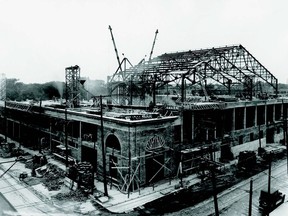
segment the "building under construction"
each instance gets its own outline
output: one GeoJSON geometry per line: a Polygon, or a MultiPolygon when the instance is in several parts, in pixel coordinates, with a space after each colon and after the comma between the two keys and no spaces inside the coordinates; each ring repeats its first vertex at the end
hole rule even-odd
{"type": "Polygon", "coordinates": [[[188,175],[197,171],[199,163],[205,158],[222,163],[232,160],[243,150],[256,150],[260,147],[265,147],[267,143],[285,142],[286,136],[284,132],[286,127],[288,100],[278,98],[278,81],[260,62],[241,45],[215,48],[165,54],[145,60],[134,66],[125,58],[121,61],[115,73],[107,79],[108,95],[92,95],[93,103],[88,106],[81,106],[80,90],[84,82],[80,77],[80,69],[78,65],[65,68],[66,86],[65,100],[61,103],[55,102],[26,103],[22,102],[4,101],[0,104],[1,112],[1,133],[17,141],[23,146],[38,149],[49,149],[54,156],[68,165],[70,160],[87,161],[93,165],[97,178],[117,187],[124,192],[134,191],[162,180],[177,177],[179,173],[188,175]]]}

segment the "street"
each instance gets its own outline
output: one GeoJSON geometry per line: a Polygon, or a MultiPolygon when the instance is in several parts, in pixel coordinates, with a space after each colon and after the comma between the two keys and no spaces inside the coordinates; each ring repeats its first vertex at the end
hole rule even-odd
{"type": "MultiPolygon", "coordinates": [[[[249,197],[250,182],[250,178],[249,178],[222,192],[217,195],[218,199],[218,204],[220,215],[227,216],[248,215],[249,197]]],[[[271,187],[278,189],[285,194],[287,194],[288,194],[287,167],[286,158],[276,162],[272,162],[271,183],[271,187]]],[[[268,188],[268,170],[265,171],[253,176],[253,187],[252,210],[252,215],[257,216],[262,215],[258,208],[258,201],[261,189],[264,188],[264,189],[268,188]]],[[[215,213],[213,198],[211,198],[194,206],[175,212],[169,215],[199,215],[203,216],[214,215],[215,213]]]]}
{"type": "MultiPolygon", "coordinates": [[[[56,214],[60,212],[56,208],[49,204],[48,200],[44,200],[39,198],[31,188],[25,184],[20,182],[16,177],[7,172],[6,174],[1,177],[0,182],[0,186],[1,192],[5,197],[13,206],[18,212],[24,215],[26,214],[29,215],[33,214],[42,215],[46,215],[51,213],[56,214]]],[[[0,172],[0,176],[4,173],[1,167],[0,172]]],[[[11,166],[12,164],[15,162],[11,162],[11,166]]]]}

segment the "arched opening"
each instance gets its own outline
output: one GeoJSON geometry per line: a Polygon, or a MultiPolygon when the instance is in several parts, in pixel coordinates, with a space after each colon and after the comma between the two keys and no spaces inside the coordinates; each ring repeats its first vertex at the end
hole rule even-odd
{"type": "Polygon", "coordinates": [[[146,146],[145,158],[146,176],[146,183],[148,184],[156,182],[163,179],[164,177],[164,169],[166,169],[165,163],[168,162],[164,160],[164,154],[163,147],[165,143],[165,139],[161,136],[155,135],[149,139],[146,146]]]}
{"type": "Polygon", "coordinates": [[[118,170],[117,171],[118,160],[117,156],[114,155],[114,153],[118,152],[118,154],[120,153],[121,149],[120,143],[117,137],[113,134],[112,134],[108,136],[106,140],[106,146],[107,150],[109,149],[108,153],[109,151],[109,172],[111,181],[116,182],[117,182],[117,178],[118,170]]]}

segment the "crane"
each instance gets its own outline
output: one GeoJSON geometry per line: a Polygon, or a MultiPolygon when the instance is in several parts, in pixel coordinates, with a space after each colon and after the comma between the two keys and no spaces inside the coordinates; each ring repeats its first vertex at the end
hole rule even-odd
{"type": "Polygon", "coordinates": [[[156,38],[157,38],[158,30],[158,28],[155,33],[155,35],[152,47],[149,58],[149,63],[151,60],[151,59],[153,52],[155,44],[156,38]]]}
{"type": "Polygon", "coordinates": [[[118,53],[114,38],[112,31],[112,29],[110,25],[109,24],[109,28],[111,35],[111,39],[112,37],[113,44],[117,59],[120,70],[122,71],[121,65],[118,53]]]}

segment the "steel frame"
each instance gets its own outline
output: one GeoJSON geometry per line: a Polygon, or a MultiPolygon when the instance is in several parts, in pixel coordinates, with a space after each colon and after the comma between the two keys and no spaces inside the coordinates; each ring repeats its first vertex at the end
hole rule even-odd
{"type": "Polygon", "coordinates": [[[66,89],[66,104],[73,107],[79,107],[80,101],[80,68],[78,65],[74,65],[76,66],[73,66],[65,68],[66,89]]]}
{"type": "Polygon", "coordinates": [[[132,66],[126,58],[122,60],[121,64],[113,75],[108,81],[110,94],[117,94],[121,97],[131,98],[132,94],[144,97],[145,94],[153,92],[158,89],[170,83],[173,83],[182,88],[181,96],[184,97],[183,91],[184,85],[186,81],[192,85],[199,84],[203,81],[215,81],[221,84],[227,88],[229,93],[233,86],[238,87],[240,86],[247,91],[247,77],[250,77],[252,84],[248,90],[254,93],[259,90],[258,86],[260,82],[267,83],[277,94],[278,88],[278,80],[251,54],[241,45],[223,47],[182,52],[171,53],[167,53],[146,61],[143,59],[139,64],[132,66]],[[121,65],[128,61],[131,67],[120,70],[121,65]],[[132,84],[138,88],[134,87],[134,91],[127,91],[132,84]]]}
{"type": "Polygon", "coordinates": [[[5,101],[6,99],[6,77],[4,73],[1,73],[0,76],[0,100],[5,101]]]}

